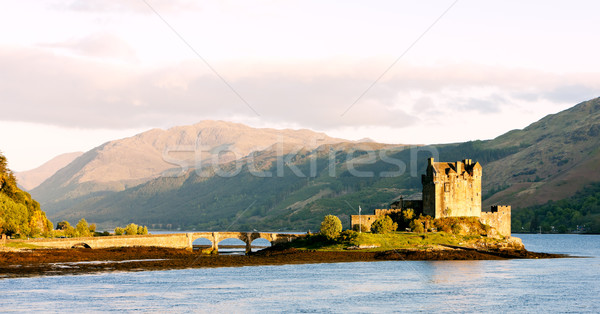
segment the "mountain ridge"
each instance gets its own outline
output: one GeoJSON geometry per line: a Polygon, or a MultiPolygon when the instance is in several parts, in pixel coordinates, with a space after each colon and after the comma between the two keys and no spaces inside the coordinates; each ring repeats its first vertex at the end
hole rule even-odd
{"type": "Polygon", "coordinates": [[[59,170],[66,166],[75,159],[83,154],[83,152],[72,152],[58,155],[46,162],[40,166],[33,169],[19,172],[15,172],[18,184],[26,190],[30,190],[38,186],[47,179],[59,170]]]}
{"type": "Polygon", "coordinates": [[[442,161],[454,161],[468,158],[483,164],[483,207],[496,204],[512,205],[514,211],[555,198],[569,197],[600,177],[600,98],[595,98],[555,114],[549,115],[521,130],[513,130],[491,140],[423,146],[390,145],[368,142],[344,141],[300,149],[291,143],[283,148],[274,144],[243,158],[222,162],[218,168],[236,172],[234,176],[219,175],[210,164],[203,168],[190,167],[172,177],[158,176],[140,184],[114,189],[94,190],[83,195],[71,195],[70,199],[59,202],[47,213],[56,219],[75,219],[82,216],[91,221],[108,225],[133,221],[150,226],[170,224],[207,230],[216,230],[237,224],[237,229],[288,230],[316,229],[324,214],[337,214],[347,226],[350,214],[355,214],[359,204],[365,210],[387,207],[394,199],[421,191],[420,174],[424,173],[426,159],[434,154],[442,161]],[[373,176],[359,176],[373,172],[373,176]]]}

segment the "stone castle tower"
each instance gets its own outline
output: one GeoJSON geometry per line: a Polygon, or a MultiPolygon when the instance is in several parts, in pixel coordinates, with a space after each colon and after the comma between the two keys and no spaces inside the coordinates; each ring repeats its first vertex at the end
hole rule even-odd
{"type": "Polygon", "coordinates": [[[470,159],[453,162],[435,162],[433,158],[429,158],[426,174],[422,175],[422,200],[408,200],[401,199],[391,204],[390,209],[375,209],[374,215],[351,215],[351,226],[360,225],[365,227],[364,231],[368,231],[375,220],[384,216],[399,212],[405,209],[413,209],[415,214],[423,214],[433,218],[456,217],[478,217],[479,221],[496,229],[499,234],[507,236],[511,235],[511,206],[495,205],[486,210],[482,210],[482,197],[481,193],[482,173],[482,166],[477,162],[473,164],[470,159]]]}
{"type": "Polygon", "coordinates": [[[454,162],[435,162],[433,158],[429,158],[426,174],[422,176],[423,191],[423,214],[428,215],[434,218],[468,216],[481,217],[481,190],[482,168],[478,162],[474,164],[470,159],[454,162]]]}

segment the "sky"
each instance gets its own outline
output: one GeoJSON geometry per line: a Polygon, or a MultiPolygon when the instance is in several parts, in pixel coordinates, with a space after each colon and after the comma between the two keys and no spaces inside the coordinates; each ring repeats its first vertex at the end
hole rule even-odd
{"type": "Polygon", "coordinates": [[[144,0],[0,1],[0,150],[8,158],[10,167],[17,172],[32,169],[61,153],[86,151],[111,140],[127,137],[151,129],[193,124],[206,119],[244,123],[254,127],[307,128],[350,140],[368,138],[385,143],[430,144],[493,138],[513,129],[523,128],[549,114],[553,114],[600,95],[599,1],[308,1],[204,1],[144,0]]]}

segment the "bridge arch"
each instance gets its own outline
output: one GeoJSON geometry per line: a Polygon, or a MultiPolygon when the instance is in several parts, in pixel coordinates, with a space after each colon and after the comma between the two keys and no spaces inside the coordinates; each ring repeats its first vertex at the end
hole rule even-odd
{"type": "Polygon", "coordinates": [[[197,251],[209,253],[212,252],[212,251],[215,246],[215,242],[213,238],[206,236],[199,236],[201,237],[196,237],[191,239],[192,249],[193,251],[197,250],[197,251]]]}
{"type": "Polygon", "coordinates": [[[91,249],[91,246],[86,243],[82,242],[81,243],[77,243],[72,245],[71,248],[84,248],[91,249]]]}
{"type": "Polygon", "coordinates": [[[217,244],[217,248],[219,252],[224,253],[224,252],[229,253],[243,253],[247,252],[248,242],[238,236],[223,236],[219,237],[219,241],[217,244]]]}
{"type": "Polygon", "coordinates": [[[251,245],[251,249],[253,248],[257,248],[257,247],[261,249],[264,248],[271,247],[272,245],[271,241],[270,241],[264,237],[260,237],[252,240],[251,245]]]}

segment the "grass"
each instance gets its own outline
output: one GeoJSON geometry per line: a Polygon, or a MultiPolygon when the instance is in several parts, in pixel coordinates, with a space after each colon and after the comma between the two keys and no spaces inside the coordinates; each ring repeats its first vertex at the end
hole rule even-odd
{"type": "Polygon", "coordinates": [[[440,245],[448,245],[467,246],[479,241],[492,242],[498,242],[503,240],[494,239],[475,235],[459,235],[442,232],[426,233],[396,232],[385,234],[361,233],[350,231],[344,231],[337,239],[327,239],[320,235],[313,235],[295,240],[287,245],[298,249],[302,249],[326,251],[334,251],[345,250],[351,247],[375,247],[363,249],[366,251],[381,251],[397,249],[424,249],[440,245]]]}
{"type": "Polygon", "coordinates": [[[5,247],[19,249],[33,249],[42,248],[39,246],[27,243],[21,242],[10,242],[6,243],[5,247]]]}

